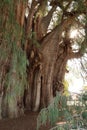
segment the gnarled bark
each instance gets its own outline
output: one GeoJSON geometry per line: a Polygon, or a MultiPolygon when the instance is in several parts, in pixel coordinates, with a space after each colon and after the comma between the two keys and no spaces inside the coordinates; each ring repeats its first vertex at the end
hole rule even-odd
{"type": "MultiPolygon", "coordinates": [[[[69,2],[65,7],[63,1],[61,3],[59,2],[54,1],[56,0],[51,1],[52,8],[45,16],[44,12],[46,8],[48,1],[46,0],[40,1],[32,0],[32,3],[30,8],[27,4],[27,3],[22,0],[18,1],[14,1],[14,13],[15,18],[14,18],[16,23],[19,27],[19,33],[17,39],[16,37],[14,29],[12,33],[12,40],[11,38],[9,39],[13,42],[15,41],[18,48],[21,48],[21,52],[22,51],[26,52],[27,58],[29,61],[29,66],[27,66],[27,77],[28,84],[27,86],[22,88],[22,84],[20,89],[24,90],[22,94],[18,94],[13,96],[13,92],[16,93],[15,88],[14,80],[13,79],[15,79],[15,81],[20,80],[20,82],[22,78],[21,76],[17,77],[17,73],[12,68],[11,63],[12,57],[8,58],[5,60],[8,60],[7,67],[5,69],[4,63],[5,65],[5,61],[0,61],[3,65],[3,69],[1,69],[1,73],[0,74],[3,78],[0,79],[0,92],[1,90],[0,105],[1,110],[0,113],[0,117],[7,117],[5,116],[12,117],[16,117],[24,113],[24,109],[32,110],[33,111],[37,111],[43,107],[45,107],[49,105],[55,95],[56,91],[63,91],[63,86],[62,82],[64,78],[64,75],[66,71],[66,64],[68,59],[74,58],[78,58],[82,56],[79,50],[77,53],[73,52],[69,38],[66,34],[63,38],[62,34],[63,32],[67,33],[73,23],[78,23],[78,21],[76,21],[76,17],[77,17],[79,13],[78,10],[74,12],[72,11],[69,12],[67,11],[69,7],[71,2],[69,2]],[[57,6],[61,9],[63,13],[61,14],[62,16],[60,24],[56,25],[49,33],[47,31],[54,11],[56,10],[57,6]],[[11,74],[12,76],[12,82],[10,88],[6,88],[4,82],[3,83],[6,74],[10,71],[11,68],[12,72],[11,74]],[[29,12],[28,17],[25,17],[25,11],[27,6],[28,6],[29,12]],[[72,15],[73,12],[76,15],[72,15]],[[39,44],[39,47],[35,46],[39,44]]],[[[9,17],[9,10],[7,6],[5,10],[3,10],[4,15],[3,20],[3,25],[7,32],[8,28],[7,25],[9,17]]],[[[0,31],[0,40],[4,42],[3,35],[0,31]]],[[[12,54],[13,50],[10,50],[10,55],[12,56],[12,54]]],[[[11,26],[14,27],[12,21],[11,26]]],[[[5,49],[7,49],[5,45],[5,49]]],[[[20,55],[19,52],[18,55],[20,55]]]]}

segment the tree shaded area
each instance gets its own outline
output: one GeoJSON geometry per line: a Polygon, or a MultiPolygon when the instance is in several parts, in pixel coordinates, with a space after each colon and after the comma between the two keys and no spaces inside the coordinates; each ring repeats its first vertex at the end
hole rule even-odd
{"type": "MultiPolygon", "coordinates": [[[[0,130],[10,130],[8,129],[13,130],[32,130],[36,129],[37,117],[38,113],[34,112],[36,113],[32,112],[28,112],[28,114],[26,113],[28,115],[24,116],[14,119],[10,119],[0,120],[0,130]]],[[[39,129],[41,130],[46,130],[50,128],[50,125],[46,125],[48,126],[44,126],[39,129]]]]}
{"type": "Polygon", "coordinates": [[[64,87],[62,82],[66,71],[66,64],[69,59],[75,58],[79,58],[85,54],[87,50],[86,48],[87,44],[86,42],[87,38],[86,36],[87,32],[86,28],[87,24],[87,2],[80,0],[71,1],[65,0],[60,1],[54,0],[36,0],[38,1],[32,0],[31,3],[26,0],[19,0],[21,1],[15,0],[2,0],[0,6],[0,117],[17,117],[23,114],[25,109],[31,110],[33,111],[37,111],[42,108],[47,106],[52,100],[55,95],[56,91],[62,91],[63,93],[64,87]],[[80,34],[77,39],[71,39],[69,36],[70,31],[73,27],[78,28],[82,30],[83,28],[84,32],[83,34],[80,30],[80,34]],[[73,45],[78,45],[78,49],[74,50],[73,45]]]}

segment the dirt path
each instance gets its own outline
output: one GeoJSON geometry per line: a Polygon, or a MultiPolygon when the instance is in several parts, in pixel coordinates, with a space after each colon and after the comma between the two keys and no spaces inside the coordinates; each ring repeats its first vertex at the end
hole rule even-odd
{"type": "MultiPolygon", "coordinates": [[[[6,119],[0,120],[0,130],[36,130],[36,122],[38,113],[28,112],[29,113],[25,113],[27,114],[19,118],[13,119],[6,119]]],[[[44,126],[39,129],[41,130],[49,130],[50,127],[48,126],[44,127],[46,126],[44,126]]]]}

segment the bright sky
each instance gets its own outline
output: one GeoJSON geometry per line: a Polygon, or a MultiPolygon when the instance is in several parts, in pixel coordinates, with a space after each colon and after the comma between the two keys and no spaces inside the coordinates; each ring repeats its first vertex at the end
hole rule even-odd
{"type": "Polygon", "coordinates": [[[68,82],[69,86],[68,90],[71,92],[77,93],[81,93],[80,92],[82,89],[84,85],[83,79],[80,74],[80,69],[78,63],[77,65],[71,61],[68,61],[69,71],[69,73],[66,73],[65,78],[68,82]]]}
{"type": "MultiPolygon", "coordinates": [[[[71,82],[69,82],[69,89],[67,89],[71,92],[78,93],[80,93],[81,89],[82,91],[83,86],[83,82],[82,78],[78,78],[78,79],[74,77],[74,74],[71,78],[71,82]]],[[[69,74],[69,76],[70,76],[70,75],[69,74]]]]}
{"type": "Polygon", "coordinates": [[[70,32],[70,38],[75,38],[76,37],[78,33],[77,29],[76,29],[70,32]]]}
{"type": "MultiPolygon", "coordinates": [[[[78,93],[80,93],[83,88],[84,85],[83,78],[82,79],[80,72],[81,74],[81,69],[79,63],[79,61],[75,59],[73,63],[71,59],[71,62],[69,59],[68,64],[69,74],[68,72],[65,76],[65,78],[68,82],[69,86],[68,90],[71,92],[78,93]]],[[[74,39],[75,38],[79,35],[79,33],[77,29],[74,29],[70,31],[70,38],[74,39]]],[[[81,29],[80,31],[82,31],[81,29]]]]}

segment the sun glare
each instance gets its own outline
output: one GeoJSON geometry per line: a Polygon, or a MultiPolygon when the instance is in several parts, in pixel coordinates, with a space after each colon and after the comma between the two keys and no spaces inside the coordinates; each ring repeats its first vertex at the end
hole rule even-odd
{"type": "Polygon", "coordinates": [[[84,84],[83,79],[80,74],[80,71],[81,67],[80,69],[78,60],[75,60],[74,62],[71,60],[69,60],[68,63],[67,62],[69,72],[67,74],[66,72],[65,78],[68,82],[69,87],[68,85],[68,91],[71,93],[80,93],[83,89],[84,84]]]}
{"type": "Polygon", "coordinates": [[[69,89],[67,89],[71,92],[76,93],[80,93],[83,88],[83,81],[80,77],[79,79],[72,78],[73,83],[71,83],[73,84],[69,83],[69,89]]]}
{"type": "Polygon", "coordinates": [[[74,38],[77,37],[78,33],[78,30],[76,28],[75,30],[71,30],[70,33],[70,38],[74,38]]]}

